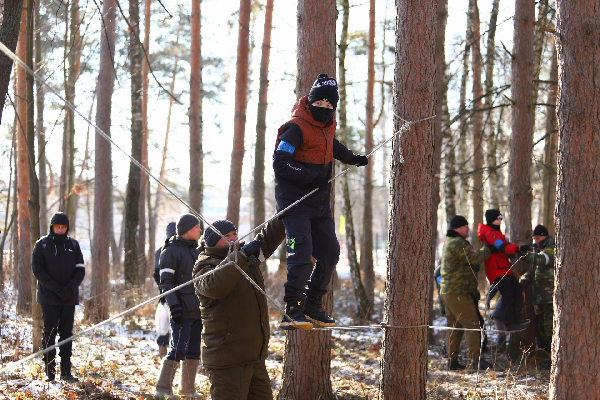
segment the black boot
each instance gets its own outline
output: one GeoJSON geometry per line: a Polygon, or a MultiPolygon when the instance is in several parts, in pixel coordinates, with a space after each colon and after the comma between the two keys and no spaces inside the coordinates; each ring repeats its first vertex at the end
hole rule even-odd
{"type": "Polygon", "coordinates": [[[313,324],[307,319],[304,314],[304,301],[300,300],[293,300],[287,302],[285,311],[287,316],[284,316],[280,324],[281,329],[289,330],[298,329],[309,330],[313,328],[313,324]],[[292,319],[291,320],[287,317],[288,316],[292,319]]]}
{"type": "Polygon", "coordinates": [[[493,369],[493,364],[485,360],[481,357],[478,359],[472,359],[469,365],[469,369],[473,370],[477,370],[484,371],[488,369],[493,369]]]}
{"type": "Polygon", "coordinates": [[[327,315],[327,314],[322,307],[322,298],[314,296],[308,296],[306,302],[305,310],[304,311],[304,315],[315,324],[321,326],[326,327],[330,327],[335,326],[336,320],[327,315]]]}
{"type": "Polygon", "coordinates": [[[452,370],[464,370],[466,367],[458,362],[458,359],[449,359],[447,365],[449,371],[452,370]]]}
{"type": "Polygon", "coordinates": [[[45,358],[44,360],[45,364],[45,371],[47,378],[46,377],[46,382],[53,382],[55,379],[55,370],[56,364],[54,359],[51,360],[53,361],[49,361],[45,358]]]}
{"type": "Polygon", "coordinates": [[[61,359],[61,380],[66,382],[73,383],[79,382],[78,378],[74,377],[71,373],[71,365],[70,358],[66,358],[68,359],[61,359]]]}

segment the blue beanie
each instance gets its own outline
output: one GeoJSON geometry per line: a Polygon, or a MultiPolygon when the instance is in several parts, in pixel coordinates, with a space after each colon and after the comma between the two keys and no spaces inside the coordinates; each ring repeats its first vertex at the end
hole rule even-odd
{"type": "MultiPolygon", "coordinates": [[[[236,231],[237,230],[235,226],[231,221],[225,220],[218,220],[212,223],[212,224],[223,236],[232,231],[236,231]]],[[[204,241],[207,247],[214,247],[221,237],[222,236],[217,233],[208,225],[204,233],[204,241]]]]}
{"type": "Polygon", "coordinates": [[[174,222],[170,222],[167,226],[166,231],[166,235],[167,239],[176,234],[176,223],[174,222]]]}
{"type": "Polygon", "coordinates": [[[197,217],[191,214],[183,214],[179,219],[177,223],[176,230],[177,234],[180,235],[184,234],[194,227],[199,224],[199,221],[197,217]]]}

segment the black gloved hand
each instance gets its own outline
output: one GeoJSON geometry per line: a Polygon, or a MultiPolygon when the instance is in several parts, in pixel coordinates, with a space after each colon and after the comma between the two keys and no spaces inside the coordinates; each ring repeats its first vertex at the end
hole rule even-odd
{"type": "Polygon", "coordinates": [[[368,165],[368,157],[364,155],[354,155],[354,157],[352,163],[353,165],[360,166],[360,167],[368,165]]]}
{"type": "Polygon", "coordinates": [[[252,241],[240,248],[240,252],[244,253],[247,257],[254,256],[258,259],[260,255],[261,248],[264,243],[263,241],[255,240],[253,241],[252,241]]]}
{"type": "Polygon", "coordinates": [[[530,250],[531,252],[531,246],[529,245],[522,245],[519,247],[519,251],[525,253],[529,252],[530,250]]]}
{"type": "Polygon", "coordinates": [[[486,244],[485,247],[487,247],[490,251],[491,254],[498,253],[499,253],[499,251],[495,246],[490,244],[486,244]]]}
{"type": "Polygon", "coordinates": [[[318,188],[320,190],[324,190],[329,188],[328,180],[325,174],[323,174],[319,173],[311,182],[311,186],[314,190],[314,188],[318,188]]]}
{"type": "Polygon", "coordinates": [[[72,291],[70,287],[66,286],[64,286],[58,293],[58,295],[63,302],[68,300],[72,294],[72,291]]]}
{"type": "Polygon", "coordinates": [[[175,304],[171,306],[169,306],[171,318],[175,323],[180,324],[182,323],[182,310],[180,305],[179,304],[175,304]]]}

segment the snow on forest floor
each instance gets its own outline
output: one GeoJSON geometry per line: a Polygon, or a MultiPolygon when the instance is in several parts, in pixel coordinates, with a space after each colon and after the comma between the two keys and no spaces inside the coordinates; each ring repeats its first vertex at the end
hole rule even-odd
{"type": "MultiPolygon", "coordinates": [[[[134,312],[132,318],[105,325],[93,334],[82,336],[75,341],[72,361],[74,365],[73,372],[81,380],[77,384],[66,384],[59,380],[51,383],[46,383],[41,359],[34,360],[4,372],[0,378],[0,399],[123,399],[132,400],[152,398],[160,366],[154,330],[154,304],[134,312]]],[[[430,345],[427,386],[427,399],[528,399],[539,400],[548,398],[549,369],[538,368],[534,364],[518,369],[524,365],[511,366],[503,354],[484,356],[495,364],[494,371],[483,371],[479,373],[449,372],[445,370],[445,361],[441,354],[441,347],[430,345]]],[[[334,330],[332,334],[331,381],[335,399],[377,399],[378,393],[382,329],[334,330]]],[[[6,288],[0,308],[0,358],[4,367],[31,354],[31,319],[18,316],[15,311],[15,292],[6,288]]],[[[281,382],[285,333],[278,328],[280,316],[278,311],[272,309],[270,351],[267,365],[275,397],[278,393],[281,382]]],[[[342,278],[334,294],[335,303],[334,314],[338,319],[338,326],[356,325],[353,317],[354,302],[350,280],[342,278]]],[[[270,273],[268,293],[279,302],[283,284],[270,273]]],[[[201,371],[196,378],[197,391],[206,395],[206,399],[210,399],[208,378],[201,371]]],[[[382,294],[376,301],[373,323],[382,321],[382,294]]],[[[77,306],[75,333],[88,326],[82,323],[83,310],[77,306]]],[[[444,335],[443,331],[435,331],[435,337],[440,344],[444,335]]],[[[435,325],[444,325],[440,319],[435,325]]],[[[464,340],[460,349],[465,349],[464,340]]],[[[180,381],[177,375],[174,382],[180,381]]]]}

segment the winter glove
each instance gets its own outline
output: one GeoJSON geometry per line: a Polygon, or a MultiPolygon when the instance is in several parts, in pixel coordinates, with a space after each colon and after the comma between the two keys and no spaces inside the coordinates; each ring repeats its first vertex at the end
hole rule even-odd
{"type": "Polygon", "coordinates": [[[180,304],[176,304],[169,306],[171,318],[175,323],[180,324],[182,323],[182,310],[180,304]]]}
{"type": "Polygon", "coordinates": [[[64,286],[58,293],[58,295],[63,302],[68,300],[72,294],[72,291],[70,287],[66,286],[64,286]]]}
{"type": "Polygon", "coordinates": [[[242,249],[233,251],[228,255],[227,260],[228,262],[232,261],[236,263],[238,266],[244,270],[246,270],[249,268],[250,264],[247,257],[242,254],[240,250],[242,249]]]}
{"type": "Polygon", "coordinates": [[[328,189],[329,185],[328,184],[328,180],[325,174],[323,174],[319,173],[311,182],[311,186],[314,190],[314,188],[318,188],[319,190],[323,190],[328,189]]]}
{"type": "Polygon", "coordinates": [[[487,247],[490,251],[491,254],[498,253],[499,253],[499,251],[495,246],[490,244],[486,244],[485,247],[487,247]]]}
{"type": "Polygon", "coordinates": [[[240,252],[244,253],[247,257],[254,256],[258,259],[260,255],[261,249],[264,244],[264,242],[259,240],[255,240],[250,242],[244,246],[240,248],[240,252]]]}
{"type": "Polygon", "coordinates": [[[527,245],[521,245],[519,249],[519,251],[523,253],[527,253],[527,252],[531,251],[531,246],[527,245]]]}
{"type": "Polygon", "coordinates": [[[354,155],[354,157],[352,163],[352,164],[360,167],[368,165],[368,157],[364,155],[354,155]]]}

